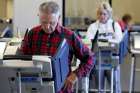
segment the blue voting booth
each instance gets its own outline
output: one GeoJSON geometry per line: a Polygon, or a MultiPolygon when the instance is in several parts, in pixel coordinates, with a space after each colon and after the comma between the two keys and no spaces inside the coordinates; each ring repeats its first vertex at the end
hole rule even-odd
{"type": "Polygon", "coordinates": [[[53,78],[54,76],[55,86],[55,91],[58,91],[56,92],[60,91],[64,84],[66,78],[69,72],[68,55],[69,57],[69,46],[66,40],[64,41],[63,41],[61,45],[58,49],[57,53],[56,54],[52,59],[53,74],[54,75],[53,78]]]}
{"type": "Polygon", "coordinates": [[[124,62],[124,59],[128,52],[129,40],[129,34],[127,28],[123,34],[123,38],[119,46],[119,55],[120,59],[119,57],[119,62],[120,64],[124,62]]]}

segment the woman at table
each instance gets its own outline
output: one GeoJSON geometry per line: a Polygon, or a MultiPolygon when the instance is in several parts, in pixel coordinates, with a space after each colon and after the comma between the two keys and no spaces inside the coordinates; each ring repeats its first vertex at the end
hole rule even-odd
{"type": "MultiPolygon", "coordinates": [[[[112,9],[108,3],[106,2],[102,2],[99,6],[97,10],[97,18],[96,22],[91,24],[88,29],[87,34],[87,38],[91,40],[92,42],[92,51],[97,52],[95,47],[96,45],[97,37],[100,35],[98,34],[109,33],[113,33],[111,34],[113,39],[115,40],[115,43],[120,43],[122,39],[122,33],[121,28],[117,22],[113,20],[112,15],[112,9]]],[[[104,89],[104,85],[105,79],[106,77],[110,85],[111,81],[111,71],[107,70],[101,70],[101,76],[100,80],[101,80],[100,86],[101,84],[101,89],[104,89]]],[[[91,76],[93,76],[95,80],[96,89],[97,87],[98,89],[98,71],[97,69],[95,73],[95,71],[91,73],[91,76]]],[[[120,82],[121,81],[118,81],[119,85],[118,83],[116,87],[120,87],[116,89],[115,87],[115,93],[121,93],[120,82]]],[[[119,80],[120,76],[119,77],[120,73],[116,73],[119,75],[116,77],[115,78],[119,80]]],[[[121,68],[118,65],[117,69],[121,68]]]]}

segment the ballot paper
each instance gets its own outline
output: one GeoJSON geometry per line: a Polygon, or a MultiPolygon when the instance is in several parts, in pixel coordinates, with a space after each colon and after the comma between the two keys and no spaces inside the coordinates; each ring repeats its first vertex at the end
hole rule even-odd
{"type": "Polygon", "coordinates": [[[109,46],[109,42],[101,42],[99,41],[98,43],[98,47],[108,47],[109,46]]]}
{"type": "Polygon", "coordinates": [[[17,51],[19,47],[18,45],[16,46],[9,46],[11,45],[7,46],[6,50],[5,51],[4,55],[16,55],[17,51]]]}
{"type": "Polygon", "coordinates": [[[51,56],[49,56],[43,55],[45,56],[41,55],[42,56],[38,55],[34,55],[36,56],[33,56],[32,60],[38,62],[50,62],[51,64],[51,56]]]}
{"type": "Polygon", "coordinates": [[[0,38],[0,42],[10,42],[11,40],[11,38],[0,38]]]}
{"type": "Polygon", "coordinates": [[[16,55],[18,49],[21,45],[21,43],[22,39],[20,38],[18,38],[14,37],[13,39],[12,37],[10,41],[9,41],[6,49],[4,55],[16,55]]]}
{"type": "Polygon", "coordinates": [[[3,59],[4,52],[6,48],[7,43],[5,42],[0,42],[0,59],[3,59]]]}
{"type": "Polygon", "coordinates": [[[22,42],[22,38],[19,38],[15,37],[11,39],[10,44],[11,45],[17,45],[21,43],[22,42]]]}
{"type": "Polygon", "coordinates": [[[108,42],[115,44],[119,44],[119,41],[115,39],[109,39],[108,42]]]}
{"type": "Polygon", "coordinates": [[[136,49],[140,50],[140,35],[135,35],[134,38],[134,49],[135,49],[138,50],[136,49]]]}
{"type": "Polygon", "coordinates": [[[6,67],[16,67],[14,68],[18,67],[22,68],[29,67],[34,67],[34,66],[32,61],[28,61],[18,60],[4,60],[3,62],[3,66],[6,67]]]}

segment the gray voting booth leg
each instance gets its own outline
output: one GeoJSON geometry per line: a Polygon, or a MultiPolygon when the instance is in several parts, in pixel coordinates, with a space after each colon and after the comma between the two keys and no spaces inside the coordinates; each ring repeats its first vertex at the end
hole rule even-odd
{"type": "Polygon", "coordinates": [[[99,81],[98,88],[99,93],[100,93],[101,89],[101,84],[100,86],[101,82],[101,52],[99,50],[99,62],[98,66],[99,70],[98,68],[99,72],[98,70],[99,74],[98,72],[99,77],[98,75],[99,79],[99,80],[98,83],[99,81]]]}
{"type": "Polygon", "coordinates": [[[134,89],[135,76],[135,68],[136,64],[135,60],[135,56],[136,55],[132,54],[132,57],[131,61],[132,59],[131,64],[131,68],[130,79],[129,92],[129,93],[133,93],[134,89]]]}
{"type": "Polygon", "coordinates": [[[18,76],[18,91],[17,89],[18,93],[22,93],[22,89],[21,91],[22,87],[21,82],[21,73],[19,72],[17,72],[18,76]]]}
{"type": "Polygon", "coordinates": [[[115,75],[115,79],[114,77],[115,81],[115,93],[121,93],[121,88],[120,75],[120,65],[118,65],[115,69],[114,73],[115,75]]]}
{"type": "Polygon", "coordinates": [[[113,88],[114,82],[113,84],[114,80],[114,68],[112,68],[111,73],[111,93],[113,93],[113,88]]]}
{"type": "Polygon", "coordinates": [[[129,93],[134,93],[135,91],[134,87],[135,89],[135,82],[136,76],[136,72],[140,72],[139,68],[136,67],[136,61],[137,55],[140,55],[138,54],[132,54],[131,57],[132,58],[131,61],[131,66],[130,79],[129,89],[129,93]]]}

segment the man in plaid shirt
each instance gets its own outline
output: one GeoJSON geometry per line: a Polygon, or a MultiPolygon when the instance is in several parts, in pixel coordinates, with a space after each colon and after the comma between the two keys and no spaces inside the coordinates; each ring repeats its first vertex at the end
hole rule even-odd
{"type": "Polygon", "coordinates": [[[65,37],[68,42],[71,48],[70,47],[69,60],[69,65],[70,71],[68,76],[65,82],[64,86],[60,92],[57,93],[72,93],[72,88],[74,83],[77,78],[80,78],[89,74],[93,66],[93,55],[89,49],[83,44],[78,36],[73,32],[65,28],[59,24],[60,14],[60,9],[57,3],[50,1],[52,2],[46,2],[41,4],[39,8],[39,12],[40,24],[42,24],[31,29],[27,35],[25,36],[24,41],[21,47],[21,52],[26,55],[43,55],[54,56],[60,43],[62,40],[63,36],[65,37]],[[71,71],[71,63],[73,55],[74,54],[79,60],[80,58],[81,63],[78,68],[74,71],[71,71]]]}

